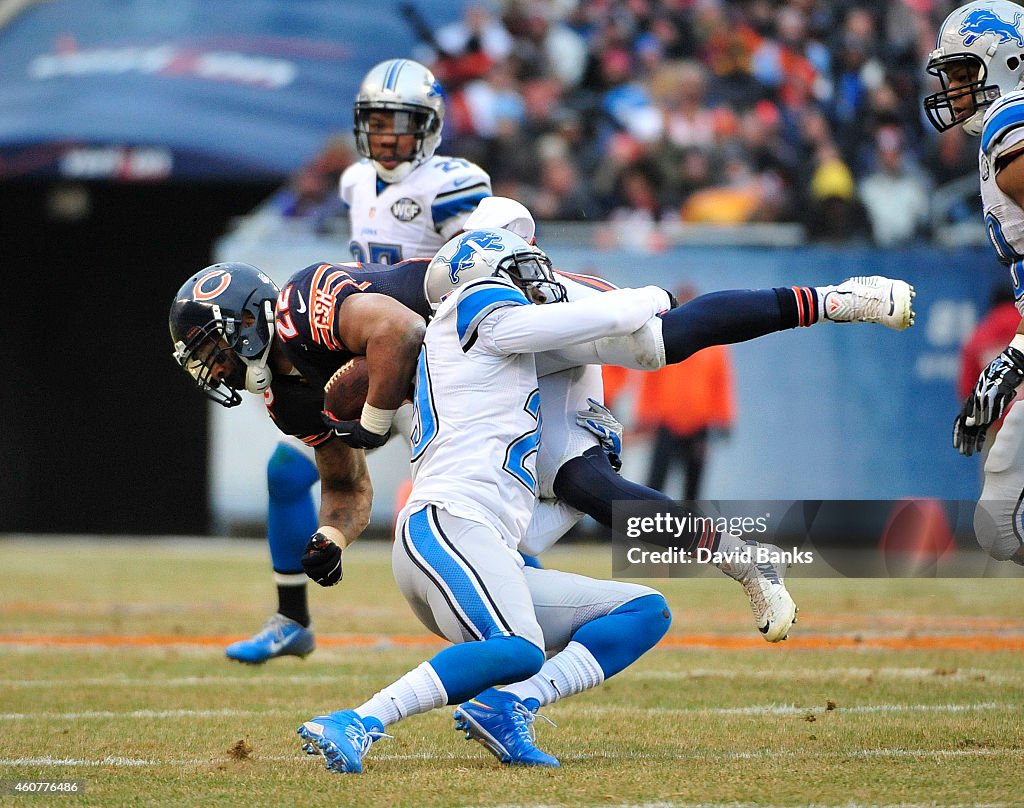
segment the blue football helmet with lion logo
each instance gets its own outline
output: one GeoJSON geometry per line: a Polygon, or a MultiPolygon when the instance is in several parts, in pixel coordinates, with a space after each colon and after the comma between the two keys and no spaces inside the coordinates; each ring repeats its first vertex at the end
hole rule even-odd
{"type": "Polygon", "coordinates": [[[562,302],[566,297],[565,287],[555,280],[548,257],[540,250],[510,231],[501,229],[486,230],[480,229],[466,232],[452,239],[442,247],[431,261],[424,278],[425,295],[435,311],[442,299],[454,290],[474,280],[487,277],[500,276],[509,280],[522,290],[532,303],[562,302]]]}
{"type": "Polygon", "coordinates": [[[981,135],[985,111],[997,98],[1021,87],[1024,76],[1024,8],[1008,0],[976,0],[953,11],[941,26],[935,47],[928,60],[927,71],[940,79],[943,89],[925,98],[924,107],[929,120],[938,131],[944,131],[959,123],[969,135],[981,135]],[[968,83],[951,85],[947,72],[957,66],[967,66],[974,79],[968,83]],[[973,105],[965,111],[963,102],[959,115],[953,103],[970,95],[973,105]]]}

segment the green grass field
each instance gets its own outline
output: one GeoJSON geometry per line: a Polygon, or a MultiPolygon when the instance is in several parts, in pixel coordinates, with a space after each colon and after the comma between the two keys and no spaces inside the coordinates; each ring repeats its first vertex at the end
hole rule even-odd
{"type": "MultiPolygon", "coordinates": [[[[724,577],[650,582],[666,593],[676,618],[667,639],[632,668],[599,688],[546,709],[557,729],[538,720],[539,745],[562,760],[560,770],[505,770],[484,750],[454,732],[449,707],[402,723],[369,754],[363,776],[337,776],[301,752],[294,727],[314,714],[355,705],[441,647],[413,618],[390,577],[387,546],[367,542],[346,553],[346,580],[333,590],[310,589],[319,649],[306,660],[282,659],[258,668],[226,662],[222,644],[257,629],[274,605],[266,551],[261,542],[77,541],[39,537],[0,541],[0,780],[82,780],[84,795],[0,795],[0,805],[63,804],[103,805],[578,806],[617,805],[1020,805],[1024,750],[1024,618],[1021,580],[794,580],[790,588],[802,611],[789,641],[772,647],[757,637],[741,588],[724,577]]],[[[546,565],[602,576],[611,570],[608,548],[569,546],[547,554],[546,565]]]]}

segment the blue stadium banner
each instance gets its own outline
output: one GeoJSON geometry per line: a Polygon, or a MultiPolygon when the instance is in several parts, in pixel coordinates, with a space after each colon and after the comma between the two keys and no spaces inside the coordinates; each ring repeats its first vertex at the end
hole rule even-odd
{"type": "MultiPolygon", "coordinates": [[[[331,134],[351,131],[352,102],[364,72],[381,60],[410,54],[416,42],[415,33],[398,13],[369,13],[364,3],[278,0],[177,0],[171,4],[138,0],[53,0],[27,4],[0,32],[0,179],[29,176],[138,181],[177,179],[273,180],[283,178],[320,150],[331,134]]],[[[457,6],[440,12],[444,23],[459,15],[457,6]]]]}

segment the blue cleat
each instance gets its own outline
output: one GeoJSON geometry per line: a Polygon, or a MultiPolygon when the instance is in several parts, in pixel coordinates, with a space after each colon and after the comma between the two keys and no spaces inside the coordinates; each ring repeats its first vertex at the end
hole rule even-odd
{"type": "Polygon", "coordinates": [[[306,628],[297,622],[280,614],[275,613],[266,622],[260,631],[251,638],[233,643],[225,649],[226,656],[230,659],[249,664],[261,664],[272,658],[288,655],[304,657],[310,654],[315,648],[315,638],[310,628],[306,628]]]}
{"type": "Polygon", "coordinates": [[[512,694],[491,687],[475,698],[458,706],[454,713],[456,729],[465,732],[465,738],[477,740],[503,763],[509,765],[526,766],[560,767],[559,760],[535,747],[532,725],[536,716],[522,701],[512,694]]]}
{"type": "Polygon", "coordinates": [[[323,756],[328,770],[340,773],[363,773],[362,760],[373,743],[383,737],[390,737],[383,732],[383,727],[374,719],[361,719],[353,710],[345,710],[310,719],[295,731],[306,743],[302,749],[309,754],[319,754],[323,756]]]}

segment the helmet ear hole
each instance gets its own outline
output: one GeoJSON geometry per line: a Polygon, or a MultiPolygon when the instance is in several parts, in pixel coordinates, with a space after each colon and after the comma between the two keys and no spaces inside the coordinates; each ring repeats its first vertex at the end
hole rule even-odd
{"type": "Polygon", "coordinates": [[[1006,63],[1008,69],[1012,71],[1016,71],[1019,67],[1021,63],[1019,58],[1016,56],[1012,56],[1007,59],[1006,63]]]}

